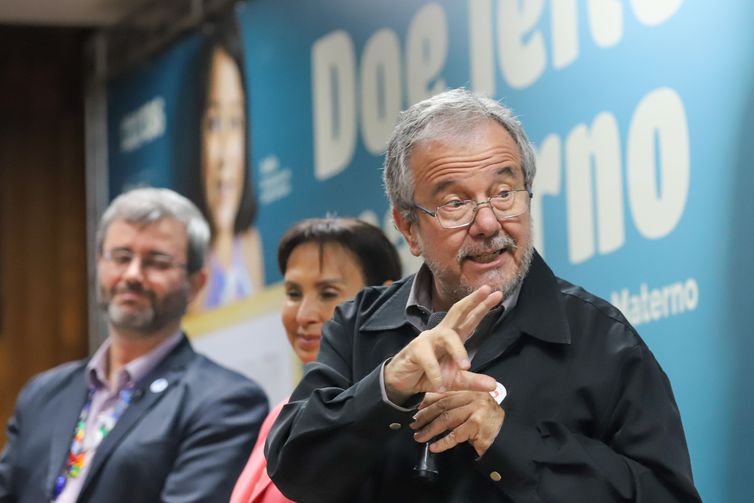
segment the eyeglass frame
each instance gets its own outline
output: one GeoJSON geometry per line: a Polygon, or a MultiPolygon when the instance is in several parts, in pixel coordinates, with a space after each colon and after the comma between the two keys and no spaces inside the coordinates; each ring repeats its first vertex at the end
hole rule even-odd
{"type": "Polygon", "coordinates": [[[134,260],[138,258],[140,270],[150,273],[164,273],[173,269],[181,269],[188,270],[188,264],[176,261],[176,259],[170,255],[162,253],[153,253],[146,255],[139,255],[128,249],[124,248],[116,248],[102,252],[101,257],[118,270],[122,272],[128,269],[134,260]],[[114,253],[119,253],[130,254],[130,259],[126,262],[120,263],[112,257],[114,253]],[[162,264],[160,259],[155,262],[155,257],[164,257],[166,260],[162,264]],[[160,265],[155,267],[155,263],[160,265]]]}
{"type": "MultiPolygon", "coordinates": [[[[469,199],[464,200],[461,202],[473,202],[474,206],[472,210],[472,215],[470,221],[467,223],[450,227],[445,226],[440,219],[438,210],[444,205],[437,206],[434,212],[433,212],[414,202],[413,206],[428,215],[436,219],[440,226],[445,229],[457,229],[471,226],[475,220],[480,206],[488,205],[498,221],[514,218],[523,214],[526,210],[523,211],[514,215],[507,215],[499,219],[495,213],[495,210],[491,204],[492,198],[500,196],[497,194],[489,197],[485,200],[481,201],[477,201],[469,199]]],[[[507,192],[526,192],[531,200],[534,194],[530,189],[508,189],[507,192]]]]}

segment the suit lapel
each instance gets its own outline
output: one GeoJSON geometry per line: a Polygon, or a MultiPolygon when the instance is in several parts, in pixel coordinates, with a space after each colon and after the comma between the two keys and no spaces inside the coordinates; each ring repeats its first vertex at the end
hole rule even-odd
{"type": "Polygon", "coordinates": [[[63,471],[70,449],[76,425],[87,398],[88,391],[85,379],[85,363],[82,363],[81,368],[74,373],[67,384],[50,404],[49,410],[54,411],[59,420],[53,421],[52,431],[50,439],[50,447],[46,487],[50,494],[57,478],[63,471]]]}
{"type": "Polygon", "coordinates": [[[111,431],[98,447],[80,494],[84,493],[103,467],[110,455],[123,440],[146,415],[150,409],[158,403],[160,399],[172,390],[184,374],[186,366],[196,355],[185,337],[175,348],[158,366],[136,385],[130,403],[111,431]],[[164,385],[151,385],[164,379],[164,385]]]}

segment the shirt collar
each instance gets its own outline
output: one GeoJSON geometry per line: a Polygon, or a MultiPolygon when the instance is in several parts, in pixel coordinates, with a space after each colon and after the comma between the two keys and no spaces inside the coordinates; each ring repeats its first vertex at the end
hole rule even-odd
{"type": "MultiPolygon", "coordinates": [[[[432,312],[431,305],[431,297],[433,276],[428,266],[424,263],[414,277],[405,310],[407,321],[421,332],[426,328],[426,324],[429,316],[432,312]]],[[[490,311],[490,315],[498,320],[493,325],[498,324],[502,318],[514,308],[518,300],[521,289],[521,284],[519,284],[512,293],[504,299],[501,306],[497,306],[490,311]]]]}
{"type": "MultiPolygon", "coordinates": [[[[115,377],[114,391],[120,391],[136,384],[151,371],[179,344],[183,337],[182,332],[177,331],[154,348],[149,352],[129,362],[121,368],[115,377]]],[[[88,386],[92,389],[105,388],[111,389],[111,384],[108,379],[109,355],[112,342],[109,336],[98,349],[88,363],[86,369],[86,377],[88,386]]]]}
{"type": "Polygon", "coordinates": [[[565,293],[564,282],[556,277],[538,253],[534,251],[530,267],[523,282],[518,301],[518,307],[515,314],[515,323],[521,331],[546,342],[570,344],[571,340],[570,327],[564,304],[568,297],[565,293]]]}
{"type": "MultiPolygon", "coordinates": [[[[535,250],[530,267],[519,289],[512,294],[503,304],[505,311],[510,313],[513,319],[512,323],[525,333],[546,342],[570,344],[571,336],[563,302],[560,282],[535,250]]],[[[417,274],[401,280],[388,290],[387,298],[371,313],[367,316],[361,328],[364,332],[376,332],[397,329],[409,323],[407,311],[409,304],[409,298],[413,298],[413,304],[417,304],[417,295],[411,296],[411,292],[419,288],[422,282],[416,283],[417,274]]]]}
{"type": "Polygon", "coordinates": [[[431,311],[432,274],[425,262],[414,277],[407,302],[405,306],[405,311],[407,322],[421,332],[426,326],[431,311]]]}

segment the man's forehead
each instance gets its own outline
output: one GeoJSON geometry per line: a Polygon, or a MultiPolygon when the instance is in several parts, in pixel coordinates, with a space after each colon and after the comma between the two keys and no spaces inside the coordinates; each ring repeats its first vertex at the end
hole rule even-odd
{"type": "Polygon", "coordinates": [[[494,181],[504,180],[511,181],[515,181],[523,178],[523,167],[509,163],[502,163],[500,164],[494,164],[480,168],[473,168],[463,171],[459,171],[455,178],[460,180],[482,176],[490,179],[494,181]]]}
{"type": "Polygon", "coordinates": [[[519,160],[522,155],[520,147],[506,127],[490,118],[461,128],[455,126],[451,129],[440,131],[424,131],[412,144],[410,148],[409,159],[418,153],[429,154],[433,152],[451,150],[462,154],[469,149],[478,150],[493,150],[498,147],[510,150],[519,160]]]}
{"type": "Polygon", "coordinates": [[[431,187],[431,195],[436,196],[447,190],[452,190],[459,185],[463,185],[466,181],[480,179],[491,185],[495,184],[518,185],[523,182],[523,169],[519,166],[491,166],[485,169],[470,169],[456,173],[451,177],[439,181],[431,187]]]}
{"type": "Polygon", "coordinates": [[[449,135],[425,139],[414,145],[409,160],[409,165],[415,180],[420,180],[424,187],[435,194],[451,186],[474,179],[483,178],[491,183],[509,183],[518,185],[525,180],[520,149],[506,129],[492,120],[476,125],[476,130],[459,136],[449,135]]]}
{"type": "Polygon", "coordinates": [[[141,222],[124,219],[115,219],[108,227],[103,241],[106,247],[116,247],[137,246],[146,247],[153,246],[160,249],[169,247],[173,253],[187,249],[187,236],[185,225],[174,217],[165,217],[153,221],[141,222]]]}

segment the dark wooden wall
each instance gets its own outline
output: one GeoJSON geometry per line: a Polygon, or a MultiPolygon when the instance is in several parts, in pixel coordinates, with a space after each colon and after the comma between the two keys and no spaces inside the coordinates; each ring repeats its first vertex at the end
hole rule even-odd
{"type": "Polygon", "coordinates": [[[5,444],[5,427],[18,391],[31,375],[66,361],[87,355],[85,197],[84,96],[84,44],[87,32],[77,29],[0,26],[0,419],[2,426],[0,445],[5,444]]]}

